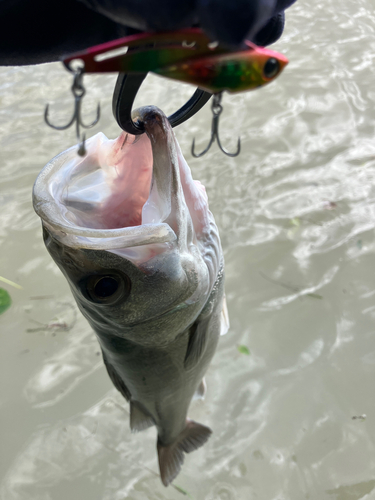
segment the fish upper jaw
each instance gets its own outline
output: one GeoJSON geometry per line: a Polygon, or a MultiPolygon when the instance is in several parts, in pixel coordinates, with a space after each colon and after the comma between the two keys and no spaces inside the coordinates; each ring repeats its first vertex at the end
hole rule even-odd
{"type": "Polygon", "coordinates": [[[180,251],[186,251],[192,243],[194,230],[190,213],[185,201],[184,192],[181,180],[178,152],[178,145],[171,126],[167,118],[161,110],[154,106],[147,106],[135,111],[135,115],[142,123],[151,144],[153,157],[153,165],[150,195],[142,210],[142,223],[152,223],[158,221],[162,221],[170,226],[177,236],[177,244],[180,251]]]}

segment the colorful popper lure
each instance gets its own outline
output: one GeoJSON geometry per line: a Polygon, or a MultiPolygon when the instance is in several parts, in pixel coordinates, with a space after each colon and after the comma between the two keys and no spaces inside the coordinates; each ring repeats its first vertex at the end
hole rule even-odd
{"type": "Polygon", "coordinates": [[[166,67],[159,68],[153,71],[162,76],[183,82],[193,84],[209,92],[216,93],[225,90],[234,93],[251,90],[269,83],[277,77],[288,62],[287,58],[283,55],[265,48],[261,48],[247,42],[250,47],[249,50],[221,54],[217,54],[185,60],[166,67]]]}

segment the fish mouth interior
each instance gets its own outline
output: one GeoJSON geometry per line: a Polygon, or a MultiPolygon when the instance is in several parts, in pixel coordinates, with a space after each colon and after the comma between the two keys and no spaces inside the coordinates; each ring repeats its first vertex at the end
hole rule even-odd
{"type": "Polygon", "coordinates": [[[141,246],[166,251],[186,240],[199,237],[207,232],[210,223],[206,191],[203,185],[192,178],[190,169],[186,162],[167,118],[162,111],[152,105],[137,109],[139,119],[144,123],[145,133],[136,137],[124,132],[115,140],[109,140],[101,132],[86,141],[87,153],[84,158],[78,157],[76,147],[71,148],[52,159],[44,168],[36,180],[33,191],[33,204],[44,225],[54,237],[66,245],[76,248],[114,250],[141,246]],[[190,232],[186,230],[188,224],[192,224],[190,232]]]}
{"type": "Polygon", "coordinates": [[[142,226],[142,212],[150,194],[153,169],[153,154],[150,140],[146,133],[136,136],[123,132],[118,139],[111,141],[106,139],[103,134],[99,134],[87,141],[87,155],[78,163],[72,166],[67,165],[64,177],[64,185],[59,194],[55,198],[64,210],[64,217],[67,222],[79,227],[92,229],[107,230],[138,226],[142,226]]]}

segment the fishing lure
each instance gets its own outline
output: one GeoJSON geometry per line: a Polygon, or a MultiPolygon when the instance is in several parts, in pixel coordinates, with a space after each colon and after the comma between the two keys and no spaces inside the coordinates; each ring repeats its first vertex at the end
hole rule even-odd
{"type": "MultiPolygon", "coordinates": [[[[196,85],[198,89],[187,103],[168,118],[172,126],[176,126],[191,117],[208,101],[212,94],[216,94],[216,103],[213,108],[212,134],[210,146],[216,138],[222,152],[229,154],[220,144],[218,133],[218,120],[222,109],[218,95],[224,91],[235,93],[255,89],[268,83],[277,77],[288,62],[286,57],[274,51],[258,47],[247,40],[239,51],[233,52],[228,48],[212,42],[199,28],[192,28],[178,31],[152,34],[146,33],[134,35],[92,47],[65,57],[63,61],[65,67],[77,77],[77,63],[79,67],[80,85],[84,73],[96,73],[119,72],[113,99],[113,112],[120,127],[127,132],[136,135],[143,134],[142,124],[133,122],[131,115],[132,106],[137,93],[146,75],[150,72],[179,81],[196,85]]],[[[88,126],[83,123],[79,112],[83,93],[76,97],[75,115],[68,125],[60,127],[53,126],[48,119],[48,106],[45,112],[45,122],[56,129],[64,129],[76,122],[77,136],[79,140],[79,126],[87,128],[95,124],[97,120],[88,126]]],[[[85,155],[85,137],[83,136],[79,149],[79,155],[85,155]]],[[[236,156],[240,150],[239,142],[237,152],[229,155],[236,156]]]]}
{"type": "Polygon", "coordinates": [[[242,50],[234,52],[227,48],[211,42],[207,36],[199,29],[188,29],[177,32],[135,35],[93,47],[67,57],[63,61],[66,67],[71,70],[73,61],[79,60],[84,66],[86,73],[103,73],[108,72],[141,73],[153,72],[159,75],[187,83],[193,84],[209,92],[215,93],[226,90],[232,93],[250,90],[266,84],[275,79],[288,62],[287,58],[283,55],[271,50],[259,47],[248,41],[244,43],[242,50]]]}

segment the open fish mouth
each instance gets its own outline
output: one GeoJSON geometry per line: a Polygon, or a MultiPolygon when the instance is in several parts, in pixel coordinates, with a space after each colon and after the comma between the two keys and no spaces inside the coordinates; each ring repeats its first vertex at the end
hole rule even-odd
{"type": "Polygon", "coordinates": [[[86,141],[87,153],[84,158],[78,158],[75,146],[53,158],[46,166],[36,180],[33,193],[34,209],[55,238],[70,247],[107,250],[125,249],[142,245],[168,245],[180,237],[182,219],[189,218],[196,232],[202,231],[203,210],[207,207],[207,199],[204,187],[198,182],[192,180],[190,170],[183,158],[171,127],[164,113],[153,105],[138,109],[138,117],[144,124],[146,133],[139,136],[133,136],[124,132],[115,140],[108,140],[103,133],[99,133],[86,141]]]}

